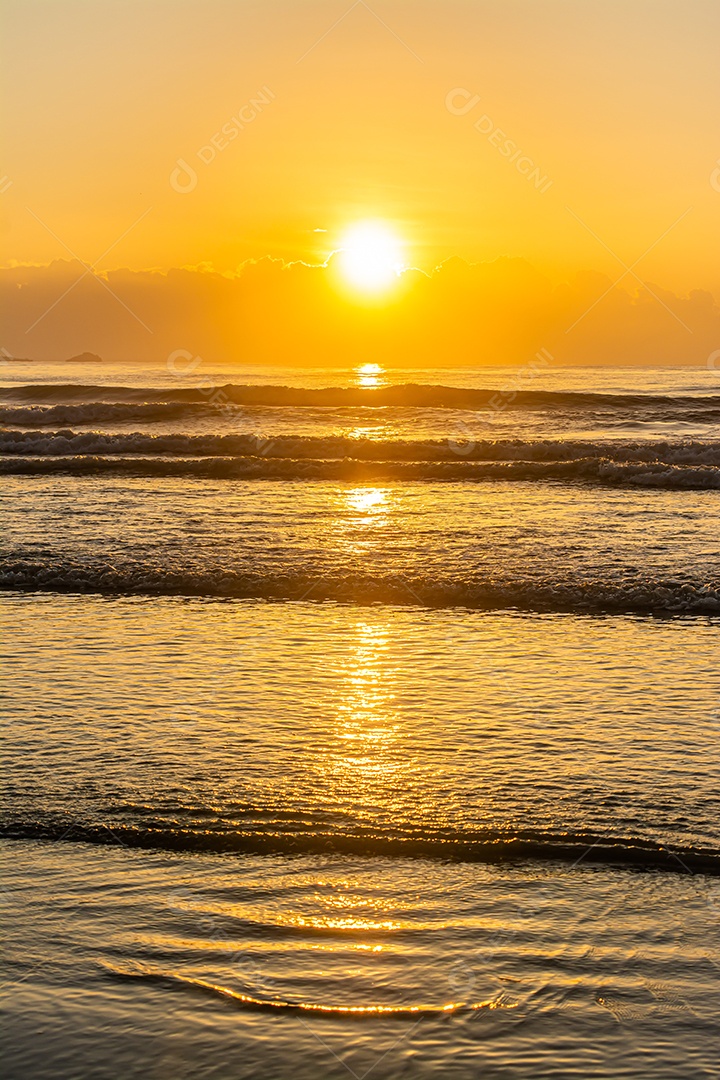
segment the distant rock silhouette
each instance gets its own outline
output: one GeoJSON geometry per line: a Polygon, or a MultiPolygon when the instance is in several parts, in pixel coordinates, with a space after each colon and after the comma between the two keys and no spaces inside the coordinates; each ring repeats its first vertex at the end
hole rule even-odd
{"type": "Polygon", "coordinates": [[[99,355],[88,352],[84,352],[74,356],[65,361],[67,363],[103,363],[102,359],[99,355]]]}

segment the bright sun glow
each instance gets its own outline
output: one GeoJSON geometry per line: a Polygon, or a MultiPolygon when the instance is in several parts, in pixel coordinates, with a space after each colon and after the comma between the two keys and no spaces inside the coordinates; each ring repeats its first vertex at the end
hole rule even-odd
{"type": "Polygon", "coordinates": [[[354,226],[343,236],[340,251],[341,268],[346,279],[355,287],[366,290],[378,290],[388,287],[397,277],[404,267],[401,243],[387,227],[381,224],[372,222],[363,222],[354,226]]]}
{"type": "Polygon", "coordinates": [[[372,363],[366,363],[357,367],[356,372],[356,379],[359,386],[367,388],[374,388],[379,387],[384,384],[383,375],[383,369],[380,364],[372,363]]]}

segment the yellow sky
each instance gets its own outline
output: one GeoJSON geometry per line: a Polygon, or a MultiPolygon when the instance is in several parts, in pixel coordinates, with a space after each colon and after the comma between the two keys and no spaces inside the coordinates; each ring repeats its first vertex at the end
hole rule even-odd
{"type": "MultiPolygon", "coordinates": [[[[382,218],[404,239],[406,262],[428,271],[453,255],[474,263],[521,257],[556,285],[582,270],[618,279],[629,265],[639,278],[681,295],[703,288],[720,300],[720,270],[716,255],[720,216],[720,131],[717,124],[720,5],[714,0],[381,0],[348,4],[343,0],[86,0],[6,1],[2,78],[14,104],[4,120],[0,221],[4,265],[78,258],[102,270],[180,267],[201,264],[232,272],[246,259],[325,260],[353,221],[382,218]]],[[[631,273],[621,282],[631,293],[640,283],[631,273]]]]}

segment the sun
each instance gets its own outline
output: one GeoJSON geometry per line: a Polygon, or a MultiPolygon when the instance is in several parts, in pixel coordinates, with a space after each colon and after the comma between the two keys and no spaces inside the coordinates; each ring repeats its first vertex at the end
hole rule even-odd
{"type": "Polygon", "coordinates": [[[348,229],[342,238],[339,254],[342,274],[350,284],[362,290],[375,291],[387,288],[394,282],[405,267],[402,258],[402,244],[389,228],[380,223],[372,222],[360,222],[348,229]]]}

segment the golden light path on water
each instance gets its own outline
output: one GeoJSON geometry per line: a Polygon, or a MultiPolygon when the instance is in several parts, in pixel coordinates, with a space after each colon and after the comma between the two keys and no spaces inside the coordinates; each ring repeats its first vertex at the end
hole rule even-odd
{"type": "MultiPolygon", "coordinates": [[[[224,826],[247,831],[248,816],[278,834],[291,820],[300,843],[291,856],[135,851],[111,843],[101,857],[86,844],[62,845],[62,868],[42,845],[16,845],[26,892],[10,903],[41,904],[43,895],[58,896],[57,904],[41,907],[41,952],[28,937],[13,946],[19,957],[73,945],[74,984],[103,988],[100,978],[135,983],[153,1024],[209,1016],[231,1038],[247,1023],[259,1039],[256,1015],[301,1017],[313,1027],[296,1029],[311,1041],[293,1051],[314,1063],[309,1076],[328,1075],[316,1033],[342,1055],[352,1045],[358,1077],[399,1033],[374,1022],[426,1023],[455,1014],[454,1038],[487,1024],[468,1054],[507,1038],[508,1061],[517,1051],[511,1017],[530,1028],[527,1076],[541,1027],[553,1047],[571,1009],[599,1024],[623,1016],[694,1029],[699,1054],[711,1031],[701,1017],[713,988],[702,972],[714,928],[702,875],[633,874],[580,861],[571,876],[554,864],[372,858],[375,838],[391,835],[409,840],[475,828],[503,820],[503,795],[536,776],[555,785],[548,796],[561,803],[567,746],[586,769],[601,769],[608,738],[627,738],[626,701],[632,696],[648,716],[662,696],[672,710],[709,685],[711,628],[688,630],[683,623],[580,622],[570,643],[557,635],[557,622],[451,612],[442,618],[419,607],[329,605],[318,608],[163,602],[149,631],[142,600],[102,609],[102,618],[88,619],[89,600],[51,599],[65,612],[39,671],[18,659],[14,679],[61,677],[105,724],[106,740],[138,769],[148,754],[148,734],[168,739],[161,760],[171,782],[188,791],[187,803],[170,808],[206,836],[224,826]],[[167,641],[176,643],[171,663],[183,662],[190,684],[211,689],[212,709],[179,726],[168,681],[167,641]],[[77,644],[99,638],[94,683],[76,683],[77,644]],[[654,671],[632,661],[659,633],[667,643],[654,671]],[[647,986],[661,986],[688,1005],[668,1013],[647,986]],[[340,830],[361,840],[352,856],[338,853],[333,838],[340,830]],[[108,707],[105,662],[123,640],[108,707]],[[597,715],[598,672],[604,673],[611,709],[597,715]],[[253,648],[228,667],[218,656],[234,656],[245,639],[253,648]],[[300,845],[310,835],[325,845],[307,857],[300,845]],[[538,768],[540,741],[549,744],[547,772],[538,768]],[[584,963],[591,950],[607,959],[600,970],[584,963]],[[263,712],[261,695],[270,691],[275,712],[263,712]],[[451,676],[456,699],[451,709],[445,697],[451,676]],[[250,786],[260,759],[262,788],[250,786]],[[151,696],[153,712],[134,711],[151,696]],[[281,679],[294,688],[283,698],[281,679]]],[[[385,549],[402,498],[395,488],[355,485],[333,493],[331,542],[385,549]]],[[[58,718],[58,754],[85,752],[75,709],[58,718]]],[[[44,997],[20,1002],[37,1027],[48,999],[43,967],[21,986],[44,997]]],[[[42,641],[40,615],[15,604],[13,625],[24,641],[42,641]]],[[[643,753],[676,730],[668,720],[643,738],[643,753]]],[[[702,739],[710,700],[696,708],[695,745],[702,739]]],[[[651,756],[637,783],[646,792],[659,759],[651,756]]],[[[122,988],[109,986],[110,1008],[125,1008],[122,988]]],[[[275,1026],[260,1049],[272,1055],[279,1040],[275,1026]]],[[[426,1029],[444,1047],[450,1028],[426,1029]]],[[[685,729],[674,720],[684,754],[685,729]]]]}
{"type": "Polygon", "coordinates": [[[369,515],[363,524],[371,525],[383,523],[380,515],[387,514],[389,491],[383,489],[371,487],[361,487],[342,493],[350,508],[369,515]]]}
{"type": "MultiPolygon", "coordinates": [[[[396,684],[392,637],[389,624],[383,620],[358,617],[334,681],[333,705],[334,729],[329,733],[330,753],[317,761],[323,782],[336,792],[339,806],[352,806],[358,822],[367,817],[369,807],[383,807],[392,815],[395,801],[394,792],[406,786],[413,759],[401,745],[402,737],[400,719],[395,706],[396,684]]],[[[360,557],[367,548],[366,532],[386,525],[392,508],[391,490],[358,486],[338,493],[339,517],[346,525],[342,541],[360,557]]],[[[347,892],[337,890],[323,897],[323,910],[309,922],[317,926],[373,934],[401,929],[405,924],[402,919],[384,917],[375,896],[370,914],[368,899],[349,887],[347,892]]],[[[381,952],[384,947],[374,942],[356,942],[354,947],[360,951],[381,952]]],[[[397,903],[393,903],[390,907],[397,914],[397,903]]]]}
{"type": "Polygon", "coordinates": [[[356,385],[366,388],[375,388],[386,385],[385,373],[383,368],[378,363],[366,363],[355,368],[355,381],[356,385]]]}
{"type": "Polygon", "coordinates": [[[226,986],[201,979],[189,977],[178,972],[167,972],[144,965],[135,965],[131,967],[122,967],[106,962],[101,966],[112,976],[119,979],[134,979],[160,983],[168,985],[181,984],[202,992],[228,999],[239,1006],[260,1011],[282,1011],[302,1013],[312,1013],[330,1016],[354,1016],[358,1017],[387,1016],[395,1019],[412,1018],[426,1014],[434,1015],[459,1011],[475,1011],[483,1009],[516,1008],[514,1004],[491,999],[475,1003],[451,1002],[440,1005],[385,1005],[381,1004],[363,1005],[330,1005],[318,1003],[259,998],[235,991],[226,986]]]}

